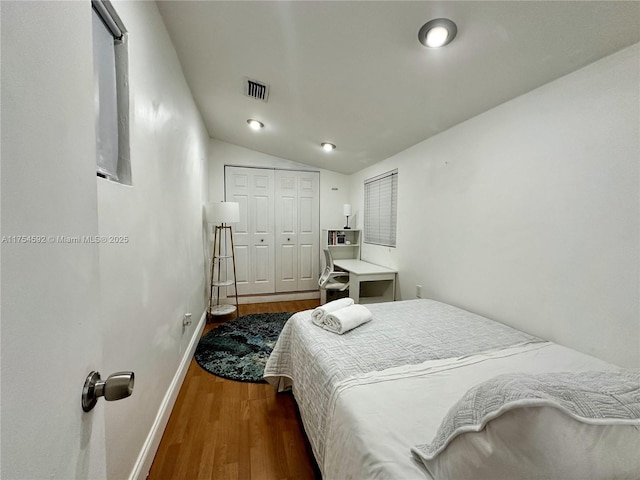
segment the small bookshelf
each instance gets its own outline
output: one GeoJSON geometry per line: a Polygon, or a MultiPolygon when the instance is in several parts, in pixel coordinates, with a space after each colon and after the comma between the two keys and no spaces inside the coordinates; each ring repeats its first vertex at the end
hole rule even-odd
{"type": "Polygon", "coordinates": [[[361,230],[351,229],[322,229],[322,244],[321,249],[329,248],[331,254],[334,259],[360,259],[360,252],[361,230]]]}

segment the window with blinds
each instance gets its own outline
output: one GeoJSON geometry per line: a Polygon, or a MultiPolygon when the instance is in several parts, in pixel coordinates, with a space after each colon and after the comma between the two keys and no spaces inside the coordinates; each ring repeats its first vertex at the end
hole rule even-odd
{"type": "Polygon", "coordinates": [[[364,181],[364,242],[378,245],[396,247],[397,201],[397,186],[398,172],[397,169],[364,181]]]}

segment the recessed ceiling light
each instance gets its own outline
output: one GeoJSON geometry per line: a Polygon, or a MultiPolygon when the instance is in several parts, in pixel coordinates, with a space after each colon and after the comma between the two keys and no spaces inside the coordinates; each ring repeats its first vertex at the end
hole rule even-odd
{"type": "Polygon", "coordinates": [[[431,48],[438,48],[449,44],[455,37],[457,33],[457,25],[452,21],[445,18],[438,18],[428,22],[421,27],[418,34],[419,41],[424,45],[431,48]]]}
{"type": "Polygon", "coordinates": [[[264,128],[264,124],[262,122],[252,119],[248,119],[247,122],[251,129],[252,128],[254,130],[259,130],[262,128],[264,128]]]}
{"type": "Polygon", "coordinates": [[[321,143],[322,148],[327,152],[330,152],[336,148],[336,145],[335,145],[331,143],[323,142],[325,143],[321,143]]]}

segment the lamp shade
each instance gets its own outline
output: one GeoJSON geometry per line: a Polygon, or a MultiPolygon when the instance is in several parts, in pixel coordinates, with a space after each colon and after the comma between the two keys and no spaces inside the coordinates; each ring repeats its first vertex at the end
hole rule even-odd
{"type": "Polygon", "coordinates": [[[346,216],[351,216],[352,212],[351,208],[351,204],[344,204],[343,207],[343,215],[346,216]]]}
{"type": "Polygon", "coordinates": [[[240,221],[239,207],[239,203],[235,202],[218,202],[208,204],[206,209],[207,219],[209,223],[219,224],[228,223],[236,223],[240,221]]]}

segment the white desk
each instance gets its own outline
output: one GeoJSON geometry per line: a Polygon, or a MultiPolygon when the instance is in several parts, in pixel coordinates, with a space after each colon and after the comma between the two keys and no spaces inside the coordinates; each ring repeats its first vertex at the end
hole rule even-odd
{"type": "Polygon", "coordinates": [[[335,259],[334,265],[343,270],[349,272],[349,296],[357,303],[372,303],[390,301],[395,301],[395,285],[397,270],[392,269],[356,259],[335,259]]]}

